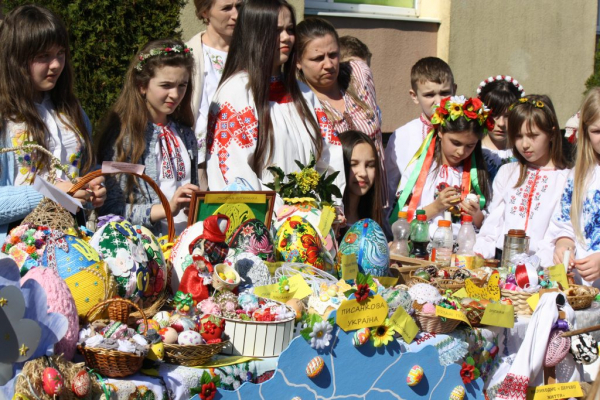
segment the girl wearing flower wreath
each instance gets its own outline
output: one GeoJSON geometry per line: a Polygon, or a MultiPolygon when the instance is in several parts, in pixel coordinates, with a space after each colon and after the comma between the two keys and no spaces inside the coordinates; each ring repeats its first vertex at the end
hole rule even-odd
{"type": "Polygon", "coordinates": [[[548,97],[532,95],[520,98],[510,109],[508,116],[508,138],[517,161],[501,166],[493,183],[494,197],[489,206],[490,213],[479,232],[474,250],[485,258],[493,258],[500,259],[504,241],[504,235],[511,229],[523,229],[530,238],[530,253],[535,253],[548,228],[555,207],[558,202],[567,178],[569,165],[563,154],[562,147],[562,138],[557,118],[552,103],[548,97]]]}
{"type": "Polygon", "coordinates": [[[490,77],[481,82],[477,90],[479,99],[490,108],[492,117],[494,120],[494,128],[488,132],[482,141],[482,150],[488,169],[491,181],[493,181],[500,167],[506,163],[518,161],[513,155],[513,151],[509,144],[507,139],[508,121],[508,108],[517,100],[525,95],[522,85],[515,79],[509,76],[499,75],[494,77],[490,77]]]}
{"type": "MultiPolygon", "coordinates": [[[[284,0],[248,0],[241,7],[222,79],[211,104],[208,129],[208,154],[207,167],[210,190],[221,190],[239,178],[243,179],[255,190],[268,190],[265,184],[273,181],[273,175],[267,168],[273,164],[281,168],[284,174],[299,171],[298,163],[308,165],[313,154],[317,159],[316,168],[319,172],[343,171],[343,160],[339,140],[333,140],[325,113],[316,97],[305,84],[297,82],[295,74],[296,54],[294,48],[296,23],[293,8],[284,0]]],[[[345,184],[344,176],[340,173],[334,183],[343,191],[345,184]]]]}
{"type": "MultiPolygon", "coordinates": [[[[173,215],[177,235],[187,226],[187,210],[192,192],[198,190],[197,143],[192,129],[193,115],[191,106],[192,80],[194,66],[191,52],[180,40],[159,40],[148,43],[132,60],[126,75],[123,90],[106,118],[98,140],[98,158],[103,161],[117,161],[145,165],[145,173],[156,182],[169,201],[170,209],[173,215]]],[[[123,215],[133,224],[141,224],[151,229],[155,235],[166,234],[167,228],[166,213],[157,195],[147,183],[123,174],[106,179],[109,195],[101,212],[123,215]]]]}
{"type": "Polygon", "coordinates": [[[206,30],[195,35],[186,44],[192,51],[196,69],[193,78],[192,109],[194,114],[195,132],[198,142],[198,157],[200,186],[205,190],[208,184],[206,173],[206,138],[209,107],[222,75],[238,14],[242,0],[194,0],[196,17],[206,25],[206,30]]]}
{"type": "MultiPolygon", "coordinates": [[[[93,164],[90,123],[73,91],[73,76],[69,49],[68,34],[62,21],[54,14],[45,8],[34,5],[25,5],[12,10],[5,18],[0,28],[0,148],[12,148],[30,144],[37,144],[47,149],[68,168],[64,171],[57,170],[57,188],[67,192],[73,185],[66,178],[75,178],[88,171],[93,164]]],[[[4,242],[7,232],[33,210],[43,198],[31,185],[37,177],[48,178],[48,157],[35,151],[20,150],[13,153],[0,154],[0,243],[4,242]]],[[[102,205],[106,196],[103,177],[88,183],[85,190],[76,191],[74,197],[85,202],[91,201],[95,207],[102,205]]]]}
{"type": "Polygon", "coordinates": [[[437,221],[444,218],[445,211],[452,211],[453,229],[455,236],[460,226],[460,214],[464,213],[472,216],[474,225],[480,227],[484,218],[482,210],[491,196],[487,170],[481,149],[481,141],[486,131],[493,128],[493,120],[487,107],[477,98],[466,99],[463,95],[443,98],[440,105],[436,106],[431,121],[434,127],[427,136],[425,141],[407,168],[402,178],[398,192],[398,204],[395,213],[407,206],[409,221],[413,218],[417,208],[424,209],[428,218],[433,222],[429,225],[431,236],[437,227],[437,221]]]}

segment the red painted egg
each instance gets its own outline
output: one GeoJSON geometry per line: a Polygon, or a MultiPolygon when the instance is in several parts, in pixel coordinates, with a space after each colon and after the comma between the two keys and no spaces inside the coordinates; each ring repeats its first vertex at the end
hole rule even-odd
{"type": "Polygon", "coordinates": [[[75,377],[73,378],[71,388],[76,397],[81,398],[86,397],[90,390],[91,385],[91,381],[87,371],[83,370],[77,373],[75,377]]]}
{"type": "Polygon", "coordinates": [[[43,371],[43,388],[46,394],[50,396],[56,396],[60,395],[64,387],[64,380],[60,372],[54,368],[48,367],[43,371]]]}

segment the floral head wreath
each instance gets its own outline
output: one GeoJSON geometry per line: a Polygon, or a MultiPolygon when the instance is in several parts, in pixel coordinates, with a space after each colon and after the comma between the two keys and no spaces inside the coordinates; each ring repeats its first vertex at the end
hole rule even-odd
{"type": "Polygon", "coordinates": [[[185,56],[191,56],[193,50],[185,45],[176,45],[172,47],[156,48],[152,49],[147,53],[140,54],[138,63],[135,68],[138,71],[142,71],[143,67],[148,59],[152,57],[159,56],[165,56],[171,54],[182,54],[185,56]]]}
{"type": "Polygon", "coordinates": [[[466,119],[467,121],[476,120],[480,126],[484,126],[484,133],[494,128],[494,121],[489,110],[479,98],[471,98],[467,99],[463,96],[453,96],[442,99],[439,106],[434,106],[434,113],[431,118],[432,125],[437,129],[441,126],[446,126],[448,119],[454,121],[461,117],[466,119]]]}
{"type": "Polygon", "coordinates": [[[524,89],[522,85],[515,79],[509,76],[499,75],[494,77],[493,76],[486,79],[480,83],[477,89],[477,95],[479,96],[484,87],[488,84],[495,81],[499,81],[503,80],[510,83],[514,85],[520,93],[520,97],[524,97],[525,95],[524,89]]]}
{"type": "Polygon", "coordinates": [[[525,97],[521,97],[518,101],[514,103],[509,107],[509,111],[513,110],[517,105],[522,104],[530,104],[534,106],[535,108],[542,109],[545,107],[545,103],[543,101],[539,100],[531,99],[531,100],[525,97]]]}

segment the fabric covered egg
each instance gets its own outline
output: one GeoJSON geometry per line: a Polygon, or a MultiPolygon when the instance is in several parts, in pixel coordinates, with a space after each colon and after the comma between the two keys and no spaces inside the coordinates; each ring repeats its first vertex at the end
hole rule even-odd
{"type": "Polygon", "coordinates": [[[459,385],[455,387],[452,391],[450,395],[449,400],[463,400],[465,396],[466,392],[464,387],[459,385]]]}
{"type": "Polygon", "coordinates": [[[60,278],[65,281],[74,299],[79,317],[85,317],[88,311],[97,304],[115,296],[117,287],[116,283],[106,263],[100,259],[98,252],[84,239],[57,231],[52,231],[48,238],[46,247],[42,257],[41,264],[57,271],[60,278]]]}
{"type": "Polygon", "coordinates": [[[190,244],[203,234],[204,230],[203,221],[199,221],[184,230],[176,241],[170,253],[170,260],[172,264],[171,281],[171,287],[174,294],[179,290],[179,285],[184,272],[187,267],[191,265],[193,261],[189,249],[190,244]]]}
{"type": "Polygon", "coordinates": [[[199,333],[194,331],[189,330],[183,332],[179,334],[178,340],[178,344],[183,345],[198,345],[202,343],[202,339],[200,334],[199,333]]]}
{"type": "Polygon", "coordinates": [[[338,260],[341,260],[342,255],[356,254],[359,267],[361,272],[365,274],[370,274],[374,276],[389,276],[389,252],[387,240],[381,227],[374,221],[370,219],[364,219],[355,223],[346,233],[341,243],[340,243],[338,260]]]}
{"type": "Polygon", "coordinates": [[[140,236],[135,229],[132,224],[125,220],[110,222],[102,226],[92,237],[90,244],[94,248],[100,253],[113,274],[118,285],[118,296],[128,299],[142,297],[149,284],[150,275],[147,268],[148,258],[140,236]]]}
{"type": "MultiPolygon", "coordinates": [[[[160,324],[156,321],[152,319],[147,319],[148,325],[147,330],[151,330],[152,329],[156,331],[160,330],[162,328],[160,324]]],[[[136,330],[138,334],[143,334],[144,331],[146,327],[146,324],[142,321],[138,326],[136,330]]]]}
{"type": "Polygon", "coordinates": [[[68,321],[68,330],[64,337],[53,347],[56,354],[63,354],[65,359],[70,361],[74,356],[78,339],[79,325],[79,319],[75,302],[70,290],[66,283],[60,277],[57,271],[49,268],[38,267],[30,270],[27,273],[21,280],[21,285],[30,279],[37,281],[44,289],[47,296],[48,308],[48,312],[55,312],[64,315],[68,321]]]}
{"type": "Polygon", "coordinates": [[[308,264],[325,271],[329,273],[334,273],[334,264],[333,259],[324,246],[316,229],[309,223],[296,216],[292,216],[286,220],[277,233],[276,258],[278,261],[303,263],[308,264]]]}
{"type": "Polygon", "coordinates": [[[90,390],[91,386],[91,381],[89,375],[86,370],[80,370],[75,376],[72,380],[71,387],[72,392],[74,393],[76,397],[81,398],[86,397],[90,390]]]}
{"type": "Polygon", "coordinates": [[[415,386],[420,383],[424,375],[424,372],[422,367],[418,365],[414,365],[411,369],[408,374],[406,379],[407,385],[412,387],[415,386]]]}
{"type": "Polygon", "coordinates": [[[228,243],[230,248],[234,250],[234,254],[238,254],[244,252],[251,253],[257,256],[264,261],[272,262],[275,261],[275,257],[273,243],[269,230],[263,222],[257,219],[251,219],[244,222],[235,230],[228,243]]]}
{"type": "Polygon", "coordinates": [[[61,394],[64,388],[64,379],[60,372],[55,369],[56,368],[48,367],[43,370],[43,386],[44,392],[50,396],[57,396],[61,394]]]}
{"type": "Polygon", "coordinates": [[[168,326],[171,315],[171,313],[167,311],[161,311],[157,313],[151,318],[159,324],[160,328],[163,328],[168,326]]]}
{"type": "Polygon", "coordinates": [[[197,330],[197,325],[192,319],[178,315],[173,315],[170,320],[170,326],[176,330],[177,332],[181,332],[191,330],[197,330]]]}
{"type": "Polygon", "coordinates": [[[422,308],[422,312],[426,314],[435,314],[436,312],[436,306],[431,303],[425,303],[422,308]]]}
{"type": "Polygon", "coordinates": [[[147,259],[146,268],[139,271],[137,275],[138,282],[138,289],[142,292],[140,297],[152,301],[165,290],[167,281],[167,268],[165,259],[161,248],[157,239],[147,227],[138,225],[134,227],[140,237],[142,245],[146,253],[147,259]],[[148,274],[147,278],[142,274],[148,274]]]}
{"type": "Polygon", "coordinates": [[[306,375],[310,378],[312,379],[318,376],[322,371],[324,367],[324,361],[322,357],[321,356],[317,356],[312,359],[311,359],[307,365],[306,370],[306,375]]]}
{"type": "Polygon", "coordinates": [[[369,341],[371,335],[370,330],[369,328],[361,328],[354,333],[352,341],[354,346],[358,347],[363,345],[369,341]]]}
{"type": "Polygon", "coordinates": [[[176,330],[171,327],[167,327],[159,330],[158,333],[161,337],[163,343],[168,344],[173,344],[177,343],[178,339],[178,334],[176,330]]]}

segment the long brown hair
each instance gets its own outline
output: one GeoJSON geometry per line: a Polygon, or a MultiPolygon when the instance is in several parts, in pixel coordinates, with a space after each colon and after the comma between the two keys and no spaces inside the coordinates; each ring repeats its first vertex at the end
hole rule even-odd
{"type": "Polygon", "coordinates": [[[508,116],[508,131],[507,129],[509,143],[512,143],[513,156],[517,159],[520,165],[520,173],[515,188],[520,187],[525,181],[527,177],[527,161],[518,151],[515,143],[518,135],[520,134],[523,124],[527,124],[529,131],[534,126],[538,127],[541,131],[545,133],[550,141],[550,154],[552,162],[557,169],[562,169],[569,168],[569,163],[564,154],[562,148],[562,136],[560,128],[552,102],[548,96],[544,95],[530,95],[517,101],[508,116]]]}
{"type": "MultiPolygon", "coordinates": [[[[328,35],[333,37],[339,49],[339,36],[333,25],[323,18],[314,17],[308,18],[298,24],[296,41],[297,40],[298,57],[302,58],[309,43],[315,39],[324,37],[328,35]]],[[[355,78],[351,73],[351,67],[349,63],[339,63],[339,68],[337,80],[340,88],[349,95],[352,99],[361,109],[365,111],[368,119],[373,118],[375,111],[360,99],[356,90],[357,85],[355,82],[355,78]]],[[[325,113],[330,121],[335,121],[334,115],[331,109],[322,103],[325,113]]],[[[298,77],[304,82],[308,84],[302,72],[298,70],[298,77]]]]}
{"type": "MultiPolygon", "coordinates": [[[[114,105],[105,118],[96,145],[100,160],[107,146],[113,146],[115,153],[115,161],[134,163],[138,163],[146,149],[146,139],[145,134],[147,126],[150,121],[150,114],[145,99],[141,92],[141,88],[147,88],[150,80],[154,77],[157,70],[166,66],[186,68],[190,77],[185,94],[181,102],[174,112],[168,118],[190,128],[194,122],[191,101],[194,67],[193,57],[189,53],[171,51],[165,54],[163,53],[146,58],[144,62],[140,64],[140,57],[150,54],[152,50],[184,46],[182,41],[174,39],[164,39],[150,42],[143,47],[132,59],[126,74],[122,92],[114,105]]],[[[126,195],[131,200],[133,185],[132,177],[128,176],[126,195]]]]}
{"type": "Polygon", "coordinates": [[[381,166],[378,152],[372,139],[364,133],[354,130],[348,130],[339,135],[343,151],[345,175],[347,184],[343,196],[343,204],[349,204],[349,196],[350,192],[348,180],[350,175],[352,155],[355,146],[362,143],[368,144],[371,148],[375,158],[375,176],[373,180],[371,189],[365,195],[361,196],[358,206],[358,211],[359,219],[367,218],[371,218],[381,226],[383,222],[383,213],[380,205],[383,204],[384,189],[381,180],[381,166]]]}
{"type": "MultiPolygon", "coordinates": [[[[65,48],[65,62],[64,67],[54,87],[48,93],[58,115],[69,128],[77,133],[84,146],[83,152],[85,161],[80,171],[85,174],[93,163],[93,155],[90,134],[87,130],[82,110],[73,90],[73,76],[67,30],[61,20],[53,13],[47,9],[36,5],[25,5],[12,10],[6,17],[0,27],[0,139],[4,140],[6,120],[18,123],[22,122],[26,124],[31,140],[48,149],[47,128],[35,105],[36,92],[32,83],[28,64],[39,54],[56,47],[65,48]]],[[[36,158],[43,164],[48,165],[48,157],[43,154],[36,154],[36,158]]]]}
{"type": "Polygon", "coordinates": [[[578,132],[576,156],[574,171],[573,193],[572,197],[570,215],[572,224],[577,240],[581,243],[585,242],[584,234],[581,229],[581,217],[583,209],[583,204],[587,194],[587,187],[593,175],[594,169],[600,162],[600,156],[593,148],[589,136],[589,127],[593,124],[600,120],[600,88],[596,87],[591,89],[586,96],[580,110],[580,124],[578,132]]]}
{"type": "MultiPolygon", "coordinates": [[[[251,167],[260,178],[263,171],[272,161],[272,150],[274,146],[274,132],[271,120],[269,103],[270,81],[275,57],[279,34],[277,27],[280,10],[285,7],[290,11],[294,30],[297,26],[293,7],[285,0],[246,0],[240,9],[228,55],[219,86],[233,75],[241,71],[247,71],[249,83],[256,109],[259,132],[255,151],[252,160],[251,167]]],[[[316,151],[315,157],[319,159],[322,151],[323,145],[319,126],[303,96],[300,88],[297,83],[295,69],[297,53],[294,46],[287,61],[283,66],[283,83],[286,90],[290,95],[297,111],[304,122],[304,128],[308,131],[312,131],[311,140],[316,151]]]]}

